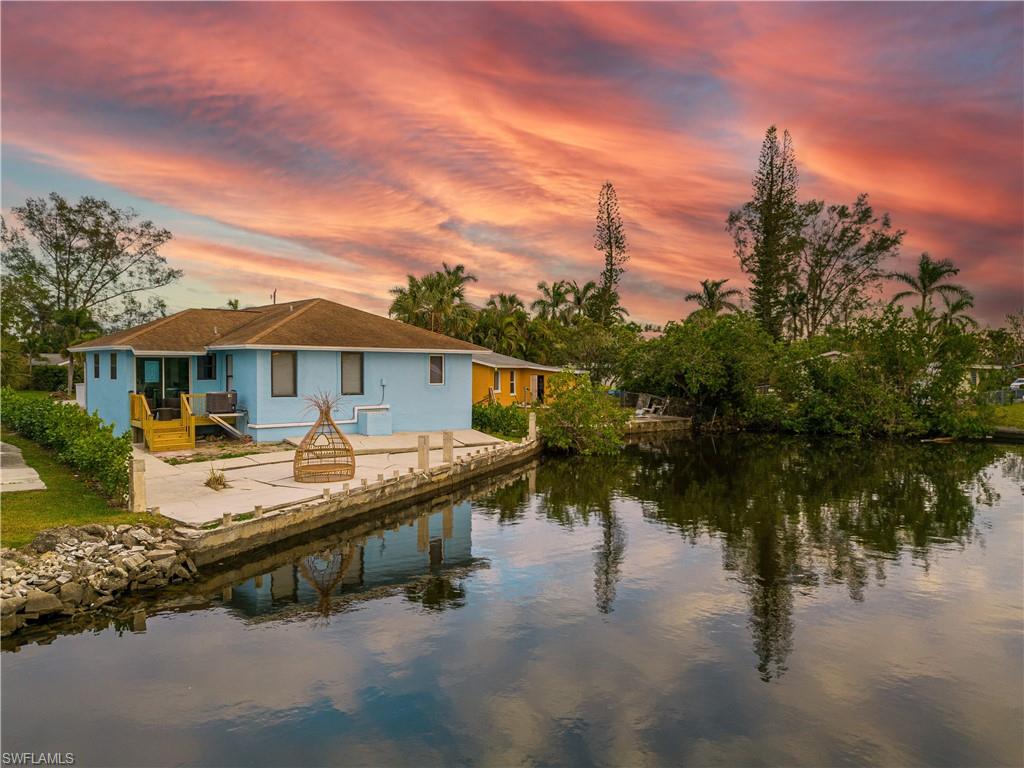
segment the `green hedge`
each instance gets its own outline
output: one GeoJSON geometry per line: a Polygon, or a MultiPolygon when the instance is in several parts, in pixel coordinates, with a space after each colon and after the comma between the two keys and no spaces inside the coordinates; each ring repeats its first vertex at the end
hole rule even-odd
{"type": "Polygon", "coordinates": [[[526,435],[528,430],[528,411],[518,406],[512,405],[506,406],[496,403],[488,404],[474,404],[472,411],[472,428],[491,434],[507,437],[522,437],[526,435]]]}
{"type": "Polygon", "coordinates": [[[65,367],[45,364],[47,365],[33,365],[29,382],[28,389],[39,391],[50,392],[64,391],[66,389],[67,371],[65,367]]]}
{"type": "Polygon", "coordinates": [[[116,504],[124,504],[128,498],[130,465],[132,453],[130,433],[118,437],[114,435],[113,426],[105,423],[98,416],[89,414],[73,404],[65,404],[32,394],[16,392],[5,387],[0,394],[0,417],[5,427],[54,451],[59,460],[82,473],[85,479],[116,504]]]}

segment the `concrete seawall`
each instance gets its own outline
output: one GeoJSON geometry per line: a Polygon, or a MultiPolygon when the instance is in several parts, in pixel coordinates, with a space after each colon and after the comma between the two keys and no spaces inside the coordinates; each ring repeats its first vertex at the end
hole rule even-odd
{"type": "Polygon", "coordinates": [[[427,498],[450,493],[461,485],[496,472],[506,471],[534,458],[541,450],[540,440],[517,444],[510,444],[477,455],[458,458],[452,463],[336,492],[325,492],[321,495],[263,511],[258,510],[239,519],[228,516],[218,527],[210,529],[177,528],[177,532],[185,538],[187,550],[198,567],[218,562],[373,511],[401,503],[410,503],[427,498]]]}
{"type": "Polygon", "coordinates": [[[692,422],[691,418],[664,416],[651,416],[631,419],[627,425],[626,432],[626,437],[656,433],[669,433],[690,432],[692,428],[692,422]]]}

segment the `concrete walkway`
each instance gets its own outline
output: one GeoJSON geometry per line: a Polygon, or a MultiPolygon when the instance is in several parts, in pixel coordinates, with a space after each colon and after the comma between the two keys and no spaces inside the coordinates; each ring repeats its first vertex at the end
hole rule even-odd
{"type": "MultiPolygon", "coordinates": [[[[225,513],[240,514],[251,512],[256,505],[267,507],[304,500],[322,494],[324,487],[339,492],[346,482],[355,488],[364,478],[369,483],[376,482],[379,474],[391,478],[396,471],[401,475],[410,472],[417,464],[417,433],[398,433],[388,436],[374,437],[347,435],[357,452],[356,473],[352,480],[334,483],[298,483],[293,478],[294,450],[285,450],[228,459],[171,465],[150,454],[135,448],[135,456],[145,461],[147,507],[159,509],[159,513],[174,520],[196,526],[219,520],[225,513]],[[212,469],[224,472],[229,487],[215,492],[204,485],[212,469]]],[[[466,456],[505,443],[498,439],[474,430],[456,430],[454,434],[455,458],[466,456]]],[[[442,463],[442,432],[429,433],[431,440],[430,465],[436,466],[442,463]]]]}
{"type": "Polygon", "coordinates": [[[39,476],[36,470],[28,466],[24,460],[20,449],[7,443],[0,443],[0,492],[10,492],[34,490],[45,490],[46,486],[39,476]]]}

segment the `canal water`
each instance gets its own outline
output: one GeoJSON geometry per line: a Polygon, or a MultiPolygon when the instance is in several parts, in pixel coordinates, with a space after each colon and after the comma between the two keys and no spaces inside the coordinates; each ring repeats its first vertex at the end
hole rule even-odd
{"type": "Polygon", "coordinates": [[[727,439],[636,444],[612,459],[549,459],[460,497],[389,513],[237,562],[198,585],[125,608],[112,617],[4,643],[2,751],[74,753],[76,765],[809,765],[1022,765],[1024,451],[990,446],[828,442],[741,436],[727,439]]]}

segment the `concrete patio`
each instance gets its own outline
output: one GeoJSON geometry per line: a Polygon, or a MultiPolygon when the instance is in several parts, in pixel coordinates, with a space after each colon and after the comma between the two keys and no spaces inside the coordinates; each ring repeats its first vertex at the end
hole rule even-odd
{"type": "MultiPolygon", "coordinates": [[[[390,478],[397,471],[402,476],[417,466],[417,440],[420,433],[396,433],[388,436],[374,437],[347,434],[357,454],[355,478],[347,481],[332,483],[298,483],[292,477],[294,450],[284,450],[235,458],[176,465],[169,464],[155,455],[135,448],[135,457],[145,461],[146,505],[151,508],[158,508],[161,515],[192,526],[198,526],[220,520],[225,513],[237,515],[252,512],[256,505],[267,507],[304,500],[322,493],[325,488],[337,493],[347,484],[355,488],[365,480],[374,484],[380,475],[390,478]],[[212,469],[223,471],[229,487],[217,492],[204,485],[212,469]]],[[[490,446],[506,445],[503,441],[472,429],[454,430],[454,458],[469,456],[490,446]]],[[[432,432],[430,436],[430,466],[442,464],[442,432],[432,432]]]]}

